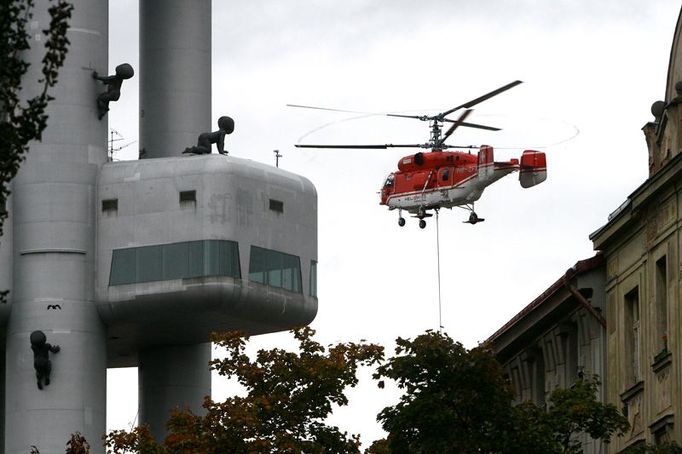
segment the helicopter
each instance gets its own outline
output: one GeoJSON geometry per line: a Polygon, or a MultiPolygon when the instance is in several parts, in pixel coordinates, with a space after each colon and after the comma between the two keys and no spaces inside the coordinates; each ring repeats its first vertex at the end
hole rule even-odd
{"type": "MultiPolygon", "coordinates": [[[[398,170],[390,173],[380,189],[380,205],[385,205],[391,210],[398,210],[398,224],[402,227],[406,222],[402,212],[406,211],[419,220],[419,228],[426,228],[426,218],[433,216],[430,211],[438,212],[442,208],[458,207],[470,211],[469,219],[463,222],[474,225],[485,220],[477,215],[473,204],[480,199],[485,188],[508,174],[518,171],[520,184],[525,189],[544,182],[547,178],[546,157],[544,152],[533,150],[524,150],[519,160],[514,158],[507,161],[495,162],[493,147],[488,145],[472,146],[449,145],[445,143],[459,126],[494,131],[499,128],[464,121],[472,112],[472,107],[520,84],[521,80],[516,80],[470,101],[435,115],[408,115],[389,113],[383,115],[402,118],[415,119],[430,123],[430,138],[428,142],[420,144],[341,145],[321,144],[294,144],[298,148],[339,149],[368,149],[415,148],[431,150],[426,152],[421,151],[402,157],[398,162],[398,170]],[[446,117],[460,109],[465,109],[458,119],[451,119],[446,117]],[[468,151],[445,151],[450,149],[468,149],[468,151]],[[478,149],[477,155],[472,154],[470,149],[478,149]],[[442,130],[446,123],[450,124],[447,130],[442,130]]],[[[287,106],[357,113],[353,111],[289,104],[287,106]]]]}

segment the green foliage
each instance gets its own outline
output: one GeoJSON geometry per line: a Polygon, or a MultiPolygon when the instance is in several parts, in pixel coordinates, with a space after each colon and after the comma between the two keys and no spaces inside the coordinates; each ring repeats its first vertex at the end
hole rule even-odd
{"type": "Polygon", "coordinates": [[[627,448],[623,452],[623,454],[682,454],[682,448],[675,442],[671,442],[669,443],[665,443],[658,445],[642,444],[632,447],[627,448]]]}
{"type": "Polygon", "coordinates": [[[541,450],[536,452],[559,453],[582,453],[581,443],[575,436],[580,433],[585,433],[594,439],[599,439],[607,443],[616,435],[621,436],[629,427],[627,420],[614,405],[601,403],[597,398],[600,383],[596,377],[577,380],[572,387],[564,389],[560,388],[555,390],[550,394],[547,405],[547,410],[541,409],[530,403],[525,403],[516,407],[516,421],[520,426],[516,430],[524,436],[519,440],[528,445],[537,445],[541,450]]]}
{"type": "Polygon", "coordinates": [[[8,184],[16,174],[28,150],[28,143],[33,140],[39,140],[47,122],[46,107],[53,98],[48,94],[48,89],[56,85],[59,68],[63,65],[69,45],[67,34],[73,6],[65,0],[56,0],[49,8],[50,26],[42,32],[46,36],[45,51],[41,68],[42,78],[38,81],[42,86],[41,90],[35,97],[22,101],[20,95],[23,79],[30,66],[28,62],[24,61],[22,53],[30,48],[31,37],[26,28],[28,23],[32,18],[34,0],[1,0],[0,5],[0,202],[0,236],[7,214],[3,209],[10,192],[8,184]]]}
{"type": "MultiPolygon", "coordinates": [[[[549,396],[546,408],[527,402],[517,406],[512,405],[513,394],[500,366],[486,345],[468,350],[444,333],[428,331],[413,340],[398,338],[395,355],[377,367],[374,377],[382,389],[386,378],[392,380],[404,391],[397,404],[383,409],[377,418],[388,433],[387,438],[375,441],[364,453],[371,454],[481,452],[492,453],[565,454],[582,452],[577,434],[583,432],[606,442],[628,429],[628,423],[615,407],[597,401],[599,383],[596,378],[579,380],[570,389],[557,389],[549,396]]],[[[321,453],[359,453],[359,439],[324,423],[334,406],[348,404],[344,389],[357,384],[358,366],[379,364],[383,358],[383,348],[372,344],[343,343],[325,348],[313,340],[314,330],[303,328],[292,332],[300,345],[295,353],[280,349],[260,350],[253,361],[245,352],[248,338],[232,333],[216,336],[213,341],[227,349],[227,357],[210,363],[222,376],[236,377],[246,391],[246,396],[229,398],[223,402],[204,401],[206,415],[199,416],[185,410],[173,413],[167,425],[169,434],[162,444],[156,442],[145,426],[129,432],[119,431],[107,435],[106,444],[112,454],[135,452],[146,454],[185,453],[321,453]]]]}
{"type": "Polygon", "coordinates": [[[76,434],[72,434],[70,440],[67,442],[65,454],[90,454],[90,446],[84,436],[78,432],[74,433],[76,434]]]}
{"type": "MultiPolygon", "coordinates": [[[[69,440],[66,444],[65,454],[90,454],[90,446],[84,436],[78,432],[72,434],[69,440]]],[[[39,449],[35,445],[31,445],[30,450],[30,454],[40,454],[39,449]]]]}
{"type": "Polygon", "coordinates": [[[376,379],[390,378],[405,392],[397,405],[383,409],[377,418],[388,433],[387,442],[391,453],[422,453],[471,452],[499,452],[504,447],[500,435],[508,427],[512,412],[512,392],[503,376],[502,369],[489,350],[484,347],[468,350],[444,333],[428,331],[412,340],[397,339],[396,355],[379,367],[375,375],[376,379]]]}
{"type": "Polygon", "coordinates": [[[548,414],[546,420],[554,430],[556,440],[564,448],[564,452],[581,452],[579,442],[570,439],[574,433],[585,432],[593,438],[609,442],[614,434],[622,435],[629,427],[628,421],[622,414],[618,408],[610,404],[604,404],[597,400],[599,380],[596,377],[578,380],[571,388],[555,390],[550,396],[548,414]]]}
{"type": "Polygon", "coordinates": [[[158,444],[150,432],[148,426],[144,425],[135,428],[131,432],[121,431],[113,431],[105,436],[105,445],[108,452],[116,454],[123,453],[132,452],[140,454],[164,454],[168,452],[164,447],[158,444]]]}
{"type": "Polygon", "coordinates": [[[299,345],[296,354],[282,349],[259,350],[254,361],[244,352],[249,338],[233,333],[214,336],[213,342],[227,349],[227,358],[211,361],[211,367],[225,377],[236,377],[248,394],[244,397],[231,397],[223,402],[215,402],[208,398],[204,402],[205,416],[195,415],[188,411],[178,411],[172,415],[167,425],[169,434],[162,444],[155,443],[144,427],[129,433],[121,431],[109,434],[106,441],[112,453],[119,454],[131,451],[150,453],[260,453],[359,453],[358,436],[350,436],[336,427],[327,425],[324,420],[331,414],[334,405],[344,405],[348,403],[344,390],[357,384],[357,370],[359,366],[375,364],[383,358],[383,347],[370,344],[343,343],[325,348],[313,340],[314,331],[308,327],[292,331],[299,345]]]}
{"type": "Polygon", "coordinates": [[[451,339],[447,334],[428,331],[412,340],[398,339],[395,356],[378,368],[375,379],[389,378],[395,381],[405,392],[397,405],[385,408],[377,417],[388,434],[386,441],[387,451],[382,444],[373,445],[367,453],[439,453],[462,452],[511,453],[521,452],[543,454],[583,452],[575,435],[584,431],[592,437],[608,442],[614,434],[622,434],[628,427],[627,421],[613,405],[606,405],[596,400],[599,383],[596,379],[580,380],[570,389],[557,389],[548,398],[548,410],[528,402],[516,406],[512,405],[512,392],[504,377],[502,369],[489,349],[485,345],[469,350],[451,339]]]}

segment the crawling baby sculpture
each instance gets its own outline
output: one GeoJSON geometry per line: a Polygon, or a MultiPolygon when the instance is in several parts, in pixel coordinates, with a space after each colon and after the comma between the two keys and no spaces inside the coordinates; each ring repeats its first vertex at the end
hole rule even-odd
{"type": "Polygon", "coordinates": [[[45,334],[41,331],[33,331],[30,336],[31,348],[34,354],[34,367],[36,371],[37,383],[38,388],[42,390],[44,385],[46,386],[50,384],[51,362],[49,358],[49,352],[56,353],[60,351],[60,347],[56,345],[52,345],[47,343],[45,334]]]}

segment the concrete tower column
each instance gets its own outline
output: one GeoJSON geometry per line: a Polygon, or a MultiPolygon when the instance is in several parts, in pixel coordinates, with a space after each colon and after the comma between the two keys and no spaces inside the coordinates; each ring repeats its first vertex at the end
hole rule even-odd
{"type": "MultiPolygon", "coordinates": [[[[196,144],[198,135],[211,129],[211,0],[141,0],[140,5],[140,144],[142,158],[154,158],[180,156],[185,148],[196,144]]],[[[165,424],[172,409],[188,407],[200,414],[204,396],[210,395],[210,343],[191,346],[156,347],[140,354],[139,381],[140,423],[149,423],[156,438],[161,439],[166,435],[165,424]]]]}
{"type": "Polygon", "coordinates": [[[211,129],[211,0],[141,0],[140,6],[140,148],[144,151],[140,157],[149,158],[179,156],[186,147],[196,145],[198,135],[211,129]]]}
{"type": "Polygon", "coordinates": [[[211,394],[211,379],[208,366],[211,356],[210,344],[200,344],[198,345],[184,345],[163,347],[150,349],[140,352],[140,362],[138,370],[139,377],[140,421],[149,424],[152,433],[158,440],[162,440],[166,433],[165,425],[169,418],[171,410],[188,408],[195,414],[201,414],[204,397],[211,394]]]}
{"type": "MultiPolygon", "coordinates": [[[[34,444],[43,453],[62,453],[71,432],[81,432],[91,444],[93,453],[103,453],[100,440],[106,429],[106,356],[104,327],[97,313],[94,300],[96,179],[98,169],[106,160],[107,120],[97,120],[96,95],[105,89],[92,78],[92,71],[107,72],[108,32],[108,0],[71,0],[74,7],[68,37],[71,42],[65,64],[59,75],[59,85],[51,91],[55,99],[50,104],[48,126],[39,142],[34,143],[13,184],[13,265],[12,306],[8,321],[6,353],[5,454],[27,453],[34,444]],[[46,333],[47,342],[61,347],[61,352],[52,355],[51,383],[42,390],[37,387],[29,334],[36,329],[46,333]]],[[[38,93],[44,38],[42,30],[49,27],[48,0],[37,0],[29,29],[32,35],[31,48],[24,56],[33,65],[23,82],[23,99],[38,93]]]]}

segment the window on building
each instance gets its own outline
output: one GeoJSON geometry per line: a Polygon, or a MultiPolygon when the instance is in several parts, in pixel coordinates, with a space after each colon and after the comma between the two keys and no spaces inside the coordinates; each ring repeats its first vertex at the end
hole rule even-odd
{"type": "Polygon", "coordinates": [[[252,245],[250,254],[249,275],[249,281],[257,283],[287,290],[298,293],[302,293],[300,257],[276,251],[253,246],[252,245]]]}
{"type": "Polygon", "coordinates": [[[625,365],[631,384],[637,383],[641,379],[640,356],[640,319],[639,296],[639,289],[636,287],[625,295],[625,327],[626,331],[625,360],[625,365]]]}
{"type": "Polygon", "coordinates": [[[668,332],[668,297],[667,274],[667,268],[666,255],[655,262],[655,298],[657,325],[656,339],[657,353],[666,350],[668,346],[667,342],[668,332]]]}
{"type": "Polygon", "coordinates": [[[309,291],[309,295],[316,298],[317,296],[317,262],[312,259],[310,268],[309,291]]]}
{"type": "Polygon", "coordinates": [[[284,202],[279,200],[269,199],[269,209],[278,213],[283,213],[284,211],[284,202]]]}
{"type": "Polygon", "coordinates": [[[118,208],[118,199],[104,199],[101,203],[102,212],[109,214],[114,214],[117,212],[118,208]]]}
{"type": "Polygon", "coordinates": [[[673,441],[674,437],[674,415],[669,414],[664,416],[649,426],[654,440],[654,444],[658,446],[667,444],[673,441]]]}
{"type": "Polygon", "coordinates": [[[112,254],[112,261],[109,286],[177,279],[214,276],[224,276],[236,278],[241,278],[238,245],[235,241],[221,240],[203,240],[197,241],[165,244],[121,249],[115,249],[112,254]]]}
{"type": "Polygon", "coordinates": [[[188,190],[186,191],[180,191],[179,194],[179,201],[181,204],[184,203],[189,203],[196,202],[196,190],[188,190]]]}

